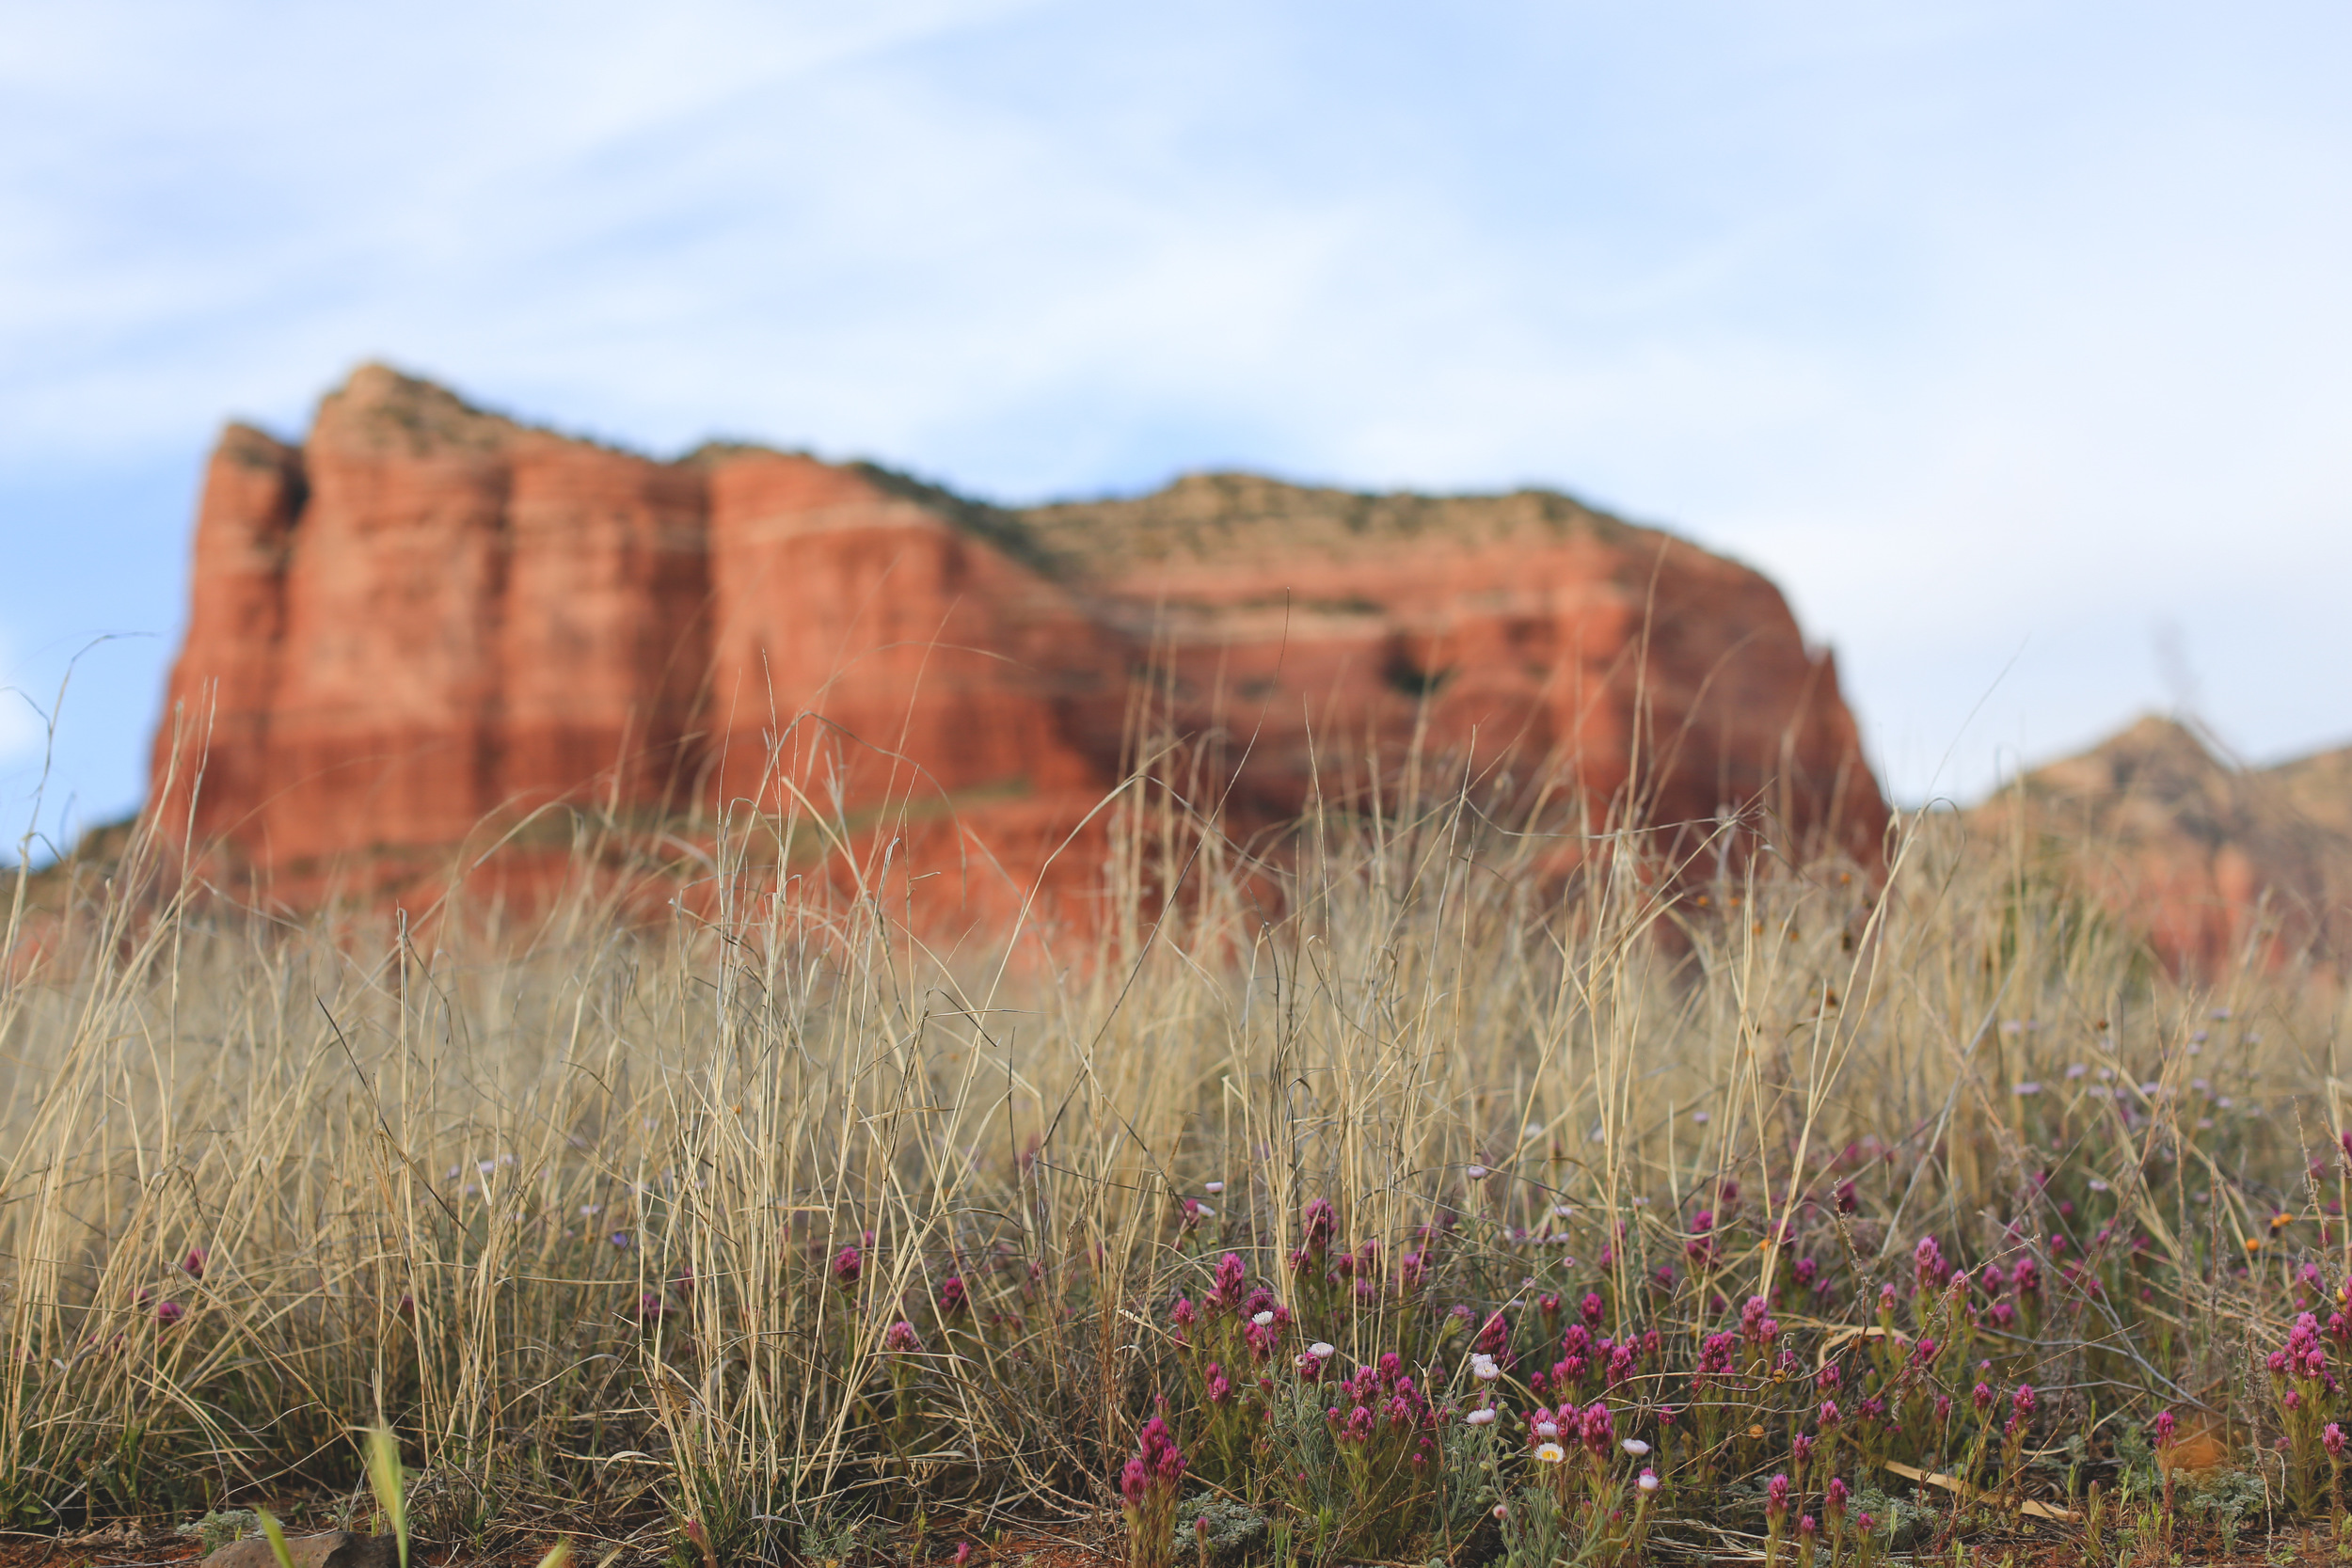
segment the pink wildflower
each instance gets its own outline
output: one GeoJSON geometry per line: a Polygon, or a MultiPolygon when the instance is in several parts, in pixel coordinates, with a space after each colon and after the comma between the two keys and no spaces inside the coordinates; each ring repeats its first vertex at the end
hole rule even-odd
{"type": "Polygon", "coordinates": [[[1589,1451],[1605,1460],[1614,1441],[1613,1415],[1605,1402],[1597,1401],[1585,1409],[1581,1418],[1581,1438],[1589,1451]]]}

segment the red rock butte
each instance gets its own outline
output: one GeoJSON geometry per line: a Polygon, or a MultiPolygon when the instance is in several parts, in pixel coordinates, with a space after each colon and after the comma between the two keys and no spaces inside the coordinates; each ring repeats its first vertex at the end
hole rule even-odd
{"type": "Polygon", "coordinates": [[[2352,958],[2352,748],[2328,750],[2265,768],[2241,768],[2218,756],[2192,728],[2175,720],[2148,715],[2089,751],[2023,774],[1969,813],[1972,826],[1996,842],[2014,841],[2022,865],[2089,896],[2177,974],[2216,982],[2246,964],[2274,970],[2311,963],[2319,973],[2340,974],[2352,958]]]}
{"type": "Polygon", "coordinates": [[[1191,474],[1152,496],[1009,510],[973,503],[873,467],[731,444],[660,462],[480,411],[441,388],[370,364],[324,399],[300,446],[231,424],[210,459],[196,531],[192,615],[155,747],[153,807],[168,832],[204,847],[213,876],[242,876],[282,904],[411,893],[499,842],[512,862],[536,808],[567,803],[692,837],[748,812],[830,819],[842,845],[888,843],[898,867],[986,866],[928,895],[1002,914],[1040,883],[1070,893],[1101,885],[1101,803],[1128,775],[1143,735],[1172,738],[1192,800],[1225,830],[1272,844],[1312,799],[1395,784],[1409,754],[1526,822],[1677,830],[1692,845],[1730,819],[1874,864],[1888,816],[1826,652],[1810,649],[1775,586],[1747,567],[1542,490],[1467,498],[1352,494],[1238,474],[1191,474]]]}

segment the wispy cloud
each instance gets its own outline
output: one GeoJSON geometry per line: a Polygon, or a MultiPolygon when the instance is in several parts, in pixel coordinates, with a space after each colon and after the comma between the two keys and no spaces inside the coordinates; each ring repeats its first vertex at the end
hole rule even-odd
{"type": "MultiPolygon", "coordinates": [[[[135,612],[169,634],[196,454],[227,412],[298,428],[314,395],[359,356],[388,355],[523,413],[660,450],[723,431],[879,456],[1007,499],[1149,484],[1184,467],[1241,463],[1340,483],[1454,487],[1547,482],[1688,530],[1773,572],[1841,662],[1898,790],[1980,790],[2008,757],[2073,746],[2162,695],[2150,628],[2179,624],[2219,729],[2260,755],[2352,734],[2352,657],[2328,628],[2329,584],[2352,579],[2351,304],[2337,284],[2352,248],[2352,110],[2339,86],[2352,19],[2318,3],[2225,15],[2192,6],[1549,6],[1474,10],[1206,4],[1179,9],[939,2],[865,7],[420,5],[387,13],[288,5],[13,7],[0,30],[0,515],[69,563],[66,494],[111,498],[73,526],[140,546],[87,582],[0,591],[0,625],[27,651],[135,612]]],[[[131,800],[158,653],[72,759],[89,799],[131,800]]]]}

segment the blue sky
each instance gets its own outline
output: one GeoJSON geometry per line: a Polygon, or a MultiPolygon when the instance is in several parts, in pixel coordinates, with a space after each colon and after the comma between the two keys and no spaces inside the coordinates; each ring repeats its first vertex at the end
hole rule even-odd
{"type": "MultiPolygon", "coordinates": [[[[1239,466],[1362,487],[1555,485],[1738,555],[1772,573],[1840,663],[1876,759],[1899,798],[1979,795],[2009,766],[2074,749],[2148,708],[2187,704],[2251,760],[2352,741],[2352,8],[2145,4],[1110,5],[304,4],[0,4],[0,677],[46,707],[77,651],[43,825],[54,832],[131,808],[183,608],[188,531],[201,455],[229,415],[298,433],[316,396],[363,357],[388,357],[509,411],[661,452],[726,434],[883,460],[1000,500],[1140,489],[1191,467],[1239,466]]],[[[39,718],[14,698],[0,716],[0,830],[19,832],[40,757],[39,718]]]]}

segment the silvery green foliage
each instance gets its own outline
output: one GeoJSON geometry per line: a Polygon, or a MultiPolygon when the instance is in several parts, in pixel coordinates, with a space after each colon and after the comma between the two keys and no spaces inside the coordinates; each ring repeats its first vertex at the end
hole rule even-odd
{"type": "Polygon", "coordinates": [[[1175,1517],[1176,1561],[1181,1564],[1197,1560],[1199,1550],[1197,1520],[1206,1519],[1209,1554],[1214,1562],[1234,1562],[1257,1550],[1267,1540],[1268,1523],[1263,1513],[1234,1499],[1205,1493],[1181,1502],[1175,1517]]]}
{"type": "Polygon", "coordinates": [[[198,1520],[178,1527],[177,1533],[195,1538],[208,1555],[230,1544],[258,1533],[260,1527],[258,1514],[249,1510],[213,1510],[198,1520]]]}

